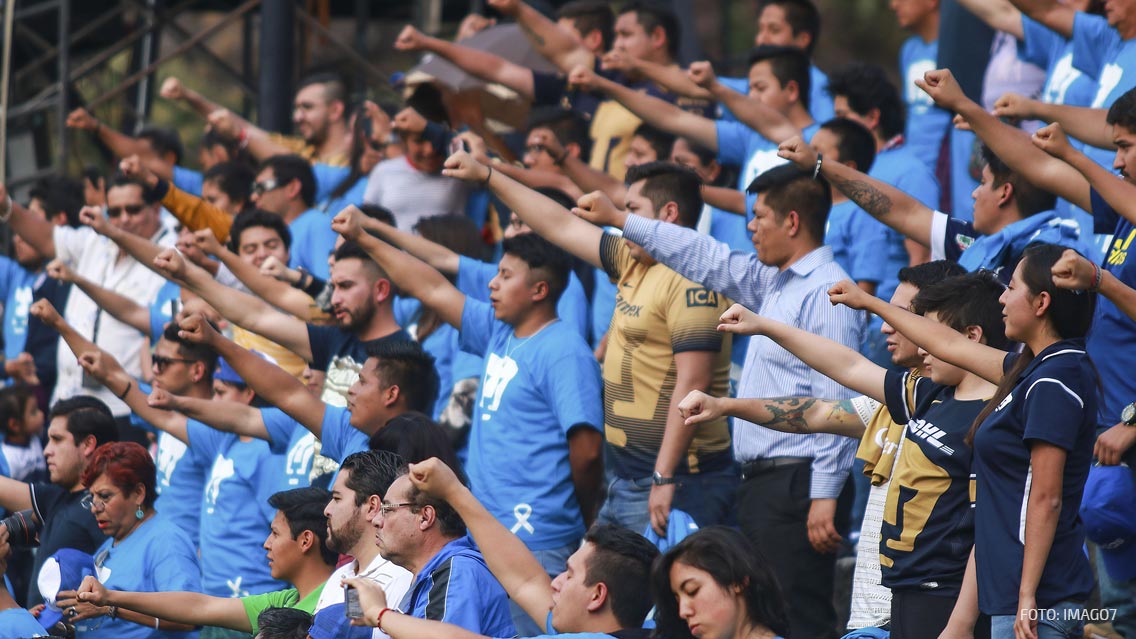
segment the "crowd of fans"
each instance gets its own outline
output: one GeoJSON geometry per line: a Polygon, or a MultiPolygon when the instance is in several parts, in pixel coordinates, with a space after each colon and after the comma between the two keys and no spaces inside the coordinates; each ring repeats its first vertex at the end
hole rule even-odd
{"type": "Polygon", "coordinates": [[[940,23],[938,0],[891,0],[900,25],[912,33],[898,54],[898,88],[882,67],[853,61],[822,73],[811,61],[822,18],[810,0],[762,0],[745,78],[719,77],[707,61],[678,66],[679,20],[660,5],[573,0],[550,18],[520,0],[489,0],[559,72],[538,72],[462,42],[493,21],[470,15],[453,43],[405,27],[393,47],[436,55],[530,104],[529,128],[502,134],[494,112],[410,73],[398,108],[349,104],[344,81],[326,72],[305,78],[294,96],[295,138],[265,131],[169,77],[160,92],[204,118],[195,171],[176,132],[154,126],[126,136],[77,108],[67,126],[95,137],[120,160],[113,174],[46,178],[19,203],[0,184],[0,220],[13,234],[12,258],[0,257],[5,383],[0,395],[0,639],[54,635],[93,639],[582,636],[740,639],[861,637],[1039,639],[1136,635],[1136,379],[1122,364],[1136,339],[1136,267],[1127,262],[1136,216],[1136,0],[957,0],[997,32],[985,90],[1012,75],[1015,89],[984,104],[967,96],[949,69],[935,69],[940,23]],[[855,557],[850,596],[837,594],[839,556],[855,557]]]}

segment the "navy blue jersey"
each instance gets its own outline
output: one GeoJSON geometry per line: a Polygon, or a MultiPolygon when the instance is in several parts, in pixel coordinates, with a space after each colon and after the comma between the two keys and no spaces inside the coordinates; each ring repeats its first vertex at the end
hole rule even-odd
{"type": "MultiPolygon", "coordinates": [[[[979,605],[982,612],[991,615],[1016,615],[1024,554],[1028,500],[1032,481],[1031,446],[1041,441],[1068,451],[1062,478],[1062,504],[1054,537],[1036,593],[1037,607],[1046,609],[1063,600],[1085,601],[1095,584],[1084,550],[1085,533],[1078,511],[1092,456],[1098,404],[1098,378],[1092,363],[1084,351],[1084,339],[1062,340],[1041,351],[1018,378],[1011,392],[981,424],[975,436],[975,471],[977,479],[975,545],[979,605]]],[[[1007,371],[1017,355],[1010,354],[1006,360],[1007,371]]]]}
{"type": "Polygon", "coordinates": [[[953,597],[958,595],[974,538],[973,496],[971,467],[972,451],[964,440],[974,420],[986,404],[986,400],[956,400],[954,387],[937,384],[928,378],[915,378],[909,402],[906,390],[910,372],[887,371],[885,387],[886,404],[894,421],[908,424],[888,488],[881,532],[880,555],[883,585],[895,589],[914,589],[953,597]]]}

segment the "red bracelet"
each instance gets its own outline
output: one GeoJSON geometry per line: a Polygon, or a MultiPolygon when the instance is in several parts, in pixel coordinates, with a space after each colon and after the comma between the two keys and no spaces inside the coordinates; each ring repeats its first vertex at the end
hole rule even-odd
{"type": "Polygon", "coordinates": [[[382,631],[382,620],[384,615],[388,612],[392,610],[391,608],[387,607],[381,610],[377,617],[376,628],[382,631]]]}

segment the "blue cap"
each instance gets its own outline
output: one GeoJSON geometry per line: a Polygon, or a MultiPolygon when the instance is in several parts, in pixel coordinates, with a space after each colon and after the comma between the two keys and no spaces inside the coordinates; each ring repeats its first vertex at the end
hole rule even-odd
{"type": "MultiPolygon", "coordinates": [[[[214,374],[214,379],[228,383],[246,385],[244,379],[228,363],[224,358],[218,358],[218,363],[217,368],[214,374]]],[[[252,349],[251,353],[271,363],[275,364],[278,362],[258,351],[252,349]]]]}
{"type": "Polygon", "coordinates": [[[346,608],[344,603],[338,603],[329,606],[317,612],[314,616],[312,624],[308,632],[310,639],[372,639],[372,628],[357,626],[352,626],[349,619],[346,615],[346,608]]]}
{"type": "Polygon", "coordinates": [[[1114,466],[1093,466],[1090,470],[1085,486],[1080,512],[1088,539],[1097,545],[1108,574],[1113,580],[1126,581],[1136,578],[1136,484],[1133,480],[1132,471],[1127,465],[1114,466]]]}
{"type": "Polygon", "coordinates": [[[49,629],[63,619],[63,614],[54,601],[60,591],[77,590],[86,576],[94,576],[96,572],[93,558],[90,554],[71,548],[62,548],[44,561],[37,578],[37,585],[46,605],[38,618],[40,623],[45,629],[49,629]]]}

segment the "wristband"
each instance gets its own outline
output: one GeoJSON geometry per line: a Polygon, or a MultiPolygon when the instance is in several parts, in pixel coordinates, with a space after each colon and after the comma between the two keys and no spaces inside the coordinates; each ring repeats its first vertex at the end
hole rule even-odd
{"type": "Polygon", "coordinates": [[[237,138],[239,149],[243,150],[246,149],[249,143],[249,135],[246,127],[242,127],[239,132],[237,138]]]}
{"type": "Polygon", "coordinates": [[[4,202],[4,209],[2,213],[0,213],[0,222],[7,223],[10,218],[13,206],[13,202],[10,195],[6,195],[4,202]]]}
{"type": "Polygon", "coordinates": [[[482,183],[483,188],[489,188],[489,182],[491,178],[493,173],[493,168],[490,164],[489,169],[487,176],[482,183]]]}
{"type": "Polygon", "coordinates": [[[118,606],[110,606],[107,615],[110,619],[115,620],[118,618],[118,606]]]}
{"type": "Polygon", "coordinates": [[[820,173],[822,165],[823,158],[823,154],[817,153],[817,159],[813,174],[812,179],[816,180],[820,173]]]}
{"type": "Polygon", "coordinates": [[[160,618],[155,617],[154,620],[154,629],[158,631],[160,623],[160,618]]]}
{"type": "Polygon", "coordinates": [[[128,384],[122,392],[122,393],[116,396],[120,399],[124,401],[125,397],[129,392],[133,386],[133,382],[128,380],[128,384]]]}
{"type": "Polygon", "coordinates": [[[1103,276],[1103,272],[1099,265],[1093,262],[1094,273],[1093,280],[1089,290],[1092,292],[1099,292],[1103,276]]]}
{"type": "Polygon", "coordinates": [[[381,610],[377,616],[376,627],[378,630],[382,631],[382,620],[384,615],[388,612],[392,610],[392,608],[386,607],[381,610]]]}

